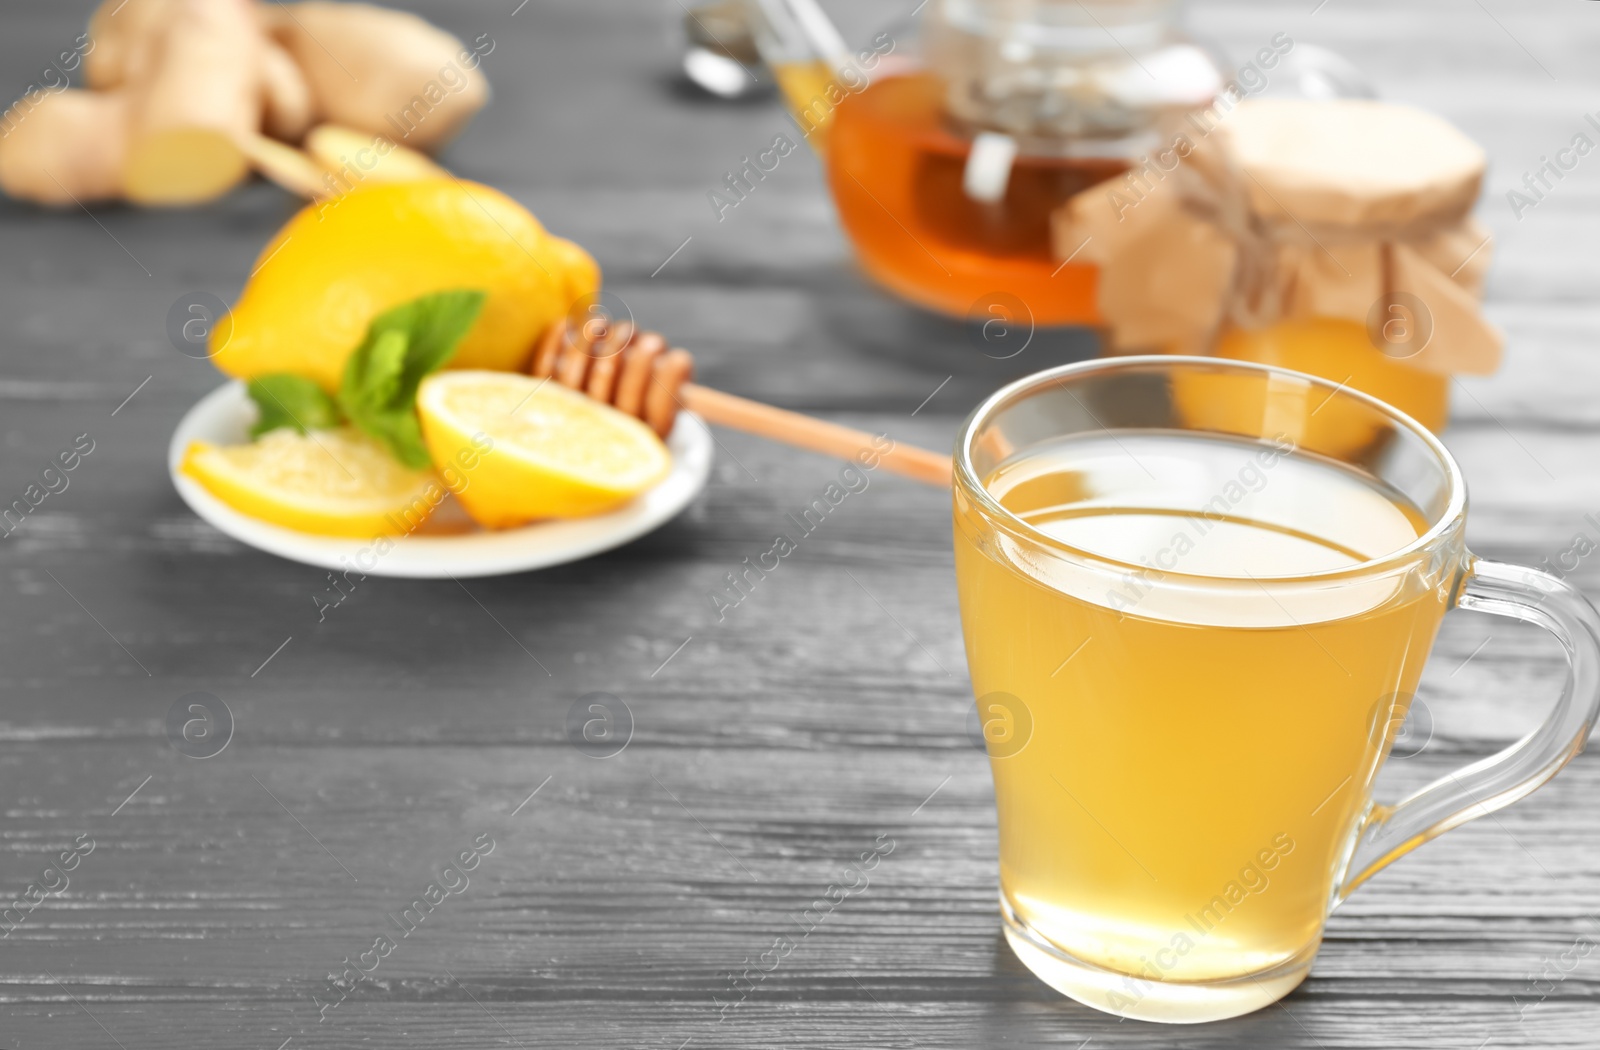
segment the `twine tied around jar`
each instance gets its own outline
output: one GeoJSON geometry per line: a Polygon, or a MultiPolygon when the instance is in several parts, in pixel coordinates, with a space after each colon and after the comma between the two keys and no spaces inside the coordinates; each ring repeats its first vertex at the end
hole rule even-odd
{"type": "Polygon", "coordinates": [[[1114,350],[1150,349],[1207,354],[1226,325],[1255,330],[1285,319],[1338,318],[1364,323],[1375,348],[1412,367],[1439,373],[1489,374],[1500,362],[1502,336],[1481,314],[1479,302],[1493,239],[1471,216],[1486,164],[1482,149],[1441,118],[1412,108],[1363,100],[1252,99],[1207,123],[1192,115],[1176,126],[1169,147],[1128,172],[1075,195],[1053,217],[1053,242],[1058,259],[1078,258],[1099,265],[1098,305],[1114,350]]]}

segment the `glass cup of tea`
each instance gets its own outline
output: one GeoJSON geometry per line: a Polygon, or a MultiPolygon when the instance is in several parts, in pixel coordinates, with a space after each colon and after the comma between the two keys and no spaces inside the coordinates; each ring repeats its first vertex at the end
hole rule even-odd
{"type": "Polygon", "coordinates": [[[1329,913],[1373,873],[1441,832],[1528,795],[1582,749],[1600,705],[1600,616],[1577,591],[1548,573],[1478,560],[1463,544],[1467,499],[1461,471],[1437,437],[1383,402],[1316,377],[1258,364],[1169,356],[1112,358],[1045,371],[1003,388],[978,407],[958,434],[954,476],[955,563],[968,660],[991,763],[998,811],[1000,895],[1005,935],[1016,953],[1041,979],[1075,1000],[1111,1013],[1152,1021],[1201,1022],[1250,1012],[1283,997],[1308,975],[1329,913]],[[1456,606],[1535,623],[1556,635],[1570,659],[1570,675],[1550,717],[1525,740],[1391,805],[1373,800],[1371,785],[1403,724],[1441,618],[1456,606]]]}

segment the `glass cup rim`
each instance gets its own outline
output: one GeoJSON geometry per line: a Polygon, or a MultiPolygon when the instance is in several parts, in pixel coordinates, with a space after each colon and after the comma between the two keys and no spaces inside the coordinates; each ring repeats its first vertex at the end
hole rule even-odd
{"type": "MultiPolygon", "coordinates": [[[[1048,550],[1120,572],[1144,570],[1144,565],[1112,558],[1065,542],[1033,526],[997,501],[980,482],[971,458],[973,440],[980,427],[1002,409],[1045,385],[1067,378],[1101,371],[1130,371],[1142,368],[1197,368],[1294,377],[1329,392],[1328,397],[1346,397],[1369,406],[1421,439],[1445,470],[1450,492],[1448,504],[1426,531],[1402,548],[1352,566],[1298,574],[1249,577],[1259,583],[1294,584],[1382,574],[1412,560],[1464,518],[1467,489],[1458,464],[1439,438],[1407,414],[1376,397],[1314,375],[1272,365],[1198,355],[1145,354],[1099,358],[1052,367],[1014,380],[980,401],[957,430],[953,459],[953,487],[975,502],[990,520],[1048,550]]],[[[1241,578],[1163,570],[1164,578],[1201,583],[1237,583],[1241,578]]],[[[1116,431],[1102,426],[1108,434],[1116,431]]]]}

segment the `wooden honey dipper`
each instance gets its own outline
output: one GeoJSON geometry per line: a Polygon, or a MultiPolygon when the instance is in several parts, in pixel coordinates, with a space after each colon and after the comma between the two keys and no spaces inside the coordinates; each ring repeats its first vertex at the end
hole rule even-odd
{"type": "MultiPolygon", "coordinates": [[[[670,432],[680,409],[688,409],[707,421],[803,449],[847,459],[875,446],[875,435],[694,384],[692,354],[680,348],[670,348],[661,333],[637,329],[631,322],[605,322],[595,319],[574,327],[562,321],[550,326],[537,343],[530,371],[533,376],[550,379],[645,421],[663,438],[670,432]]],[[[951,457],[896,441],[890,450],[881,454],[880,463],[887,470],[928,484],[950,487],[952,476],[951,457]]]]}

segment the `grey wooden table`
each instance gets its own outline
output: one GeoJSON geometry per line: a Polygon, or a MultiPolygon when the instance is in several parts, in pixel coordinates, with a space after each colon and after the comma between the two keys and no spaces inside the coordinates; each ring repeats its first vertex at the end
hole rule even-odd
{"type": "MultiPolygon", "coordinates": [[[[0,1047],[44,1048],[984,1046],[1594,1047],[1600,1030],[1600,848],[1600,758],[1588,756],[1526,803],[1453,833],[1385,872],[1334,916],[1312,979],[1277,1007],[1197,1030],[1118,1022],[1059,998],[1016,963],[998,933],[990,773],[963,730],[969,697],[952,582],[946,495],[877,476],[719,623],[708,594],[834,477],[838,464],[725,433],[709,490],[678,521],[619,551],[559,570],[458,584],[368,579],[319,623],[324,574],[241,547],[195,519],[167,484],[163,451],[177,418],[219,378],[169,345],[164,316],[175,298],[198,289],[232,297],[293,202],[260,184],[199,212],[48,213],[0,203],[0,502],[8,503],[83,433],[95,450],[0,547],[0,899],[28,893],[62,851],[79,850],[77,867],[0,944],[0,1047]],[[892,839],[893,854],[759,985],[732,981],[864,850],[892,839]],[[237,721],[228,749],[202,762],[168,744],[167,710],[192,690],[222,698],[237,721]],[[625,752],[594,759],[568,742],[568,710],[596,690],[624,699],[635,723],[625,752]],[[364,976],[347,969],[386,934],[398,945],[364,976]],[[436,881],[432,911],[418,924],[402,915],[436,881]],[[462,878],[442,870],[476,848],[480,858],[462,878]]],[[[706,198],[724,173],[786,126],[774,102],[715,105],[671,77],[676,6],[588,0],[436,2],[416,6],[467,39],[489,34],[494,102],[448,155],[457,171],[508,189],[559,232],[588,245],[637,317],[696,349],[707,383],[938,446],[977,399],[1011,376],[1093,352],[1086,333],[1042,337],[1016,360],[989,360],[964,328],[909,311],[864,284],[852,267],[811,157],[797,152],[720,224],[706,198]]],[[[1388,96],[1441,110],[1489,147],[1494,168],[1480,213],[1500,237],[1488,308],[1511,342],[1502,374],[1461,384],[1448,441],[1471,478],[1475,550],[1537,564],[1600,530],[1600,456],[1599,159],[1587,161],[1517,219],[1505,191],[1579,132],[1600,98],[1600,8],[1575,1],[1240,3],[1200,3],[1195,22],[1240,55],[1279,32],[1356,57],[1388,96]]],[[[1434,728],[1419,753],[1390,764],[1393,791],[1501,747],[1536,722],[1558,679],[1559,652],[1534,631],[1458,615],[1448,622],[1421,694],[1434,728]]],[[[5,6],[0,64],[10,98],[80,33],[88,3],[5,6]]],[[[903,13],[908,1],[832,6],[855,36],[903,13]]],[[[1596,562],[1584,560],[1570,578],[1600,597],[1596,562]]]]}

